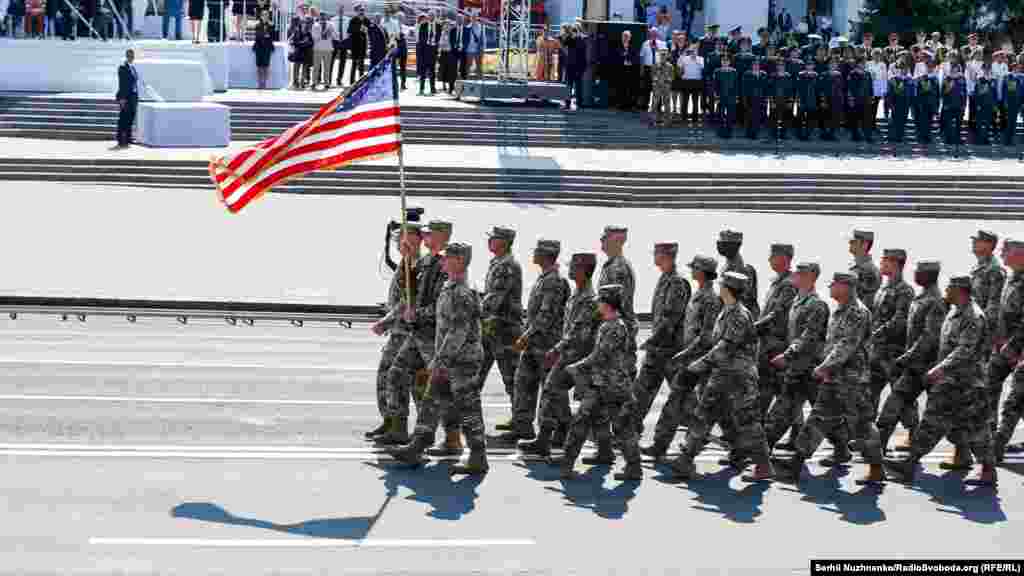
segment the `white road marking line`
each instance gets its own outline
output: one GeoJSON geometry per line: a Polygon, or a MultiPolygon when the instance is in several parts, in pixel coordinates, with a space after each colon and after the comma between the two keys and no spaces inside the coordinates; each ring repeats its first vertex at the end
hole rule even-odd
{"type": "Polygon", "coordinates": [[[274,364],[238,363],[209,363],[158,361],[79,360],[59,359],[33,359],[0,357],[0,364],[15,365],[21,364],[34,366],[45,365],[111,367],[126,368],[176,368],[199,369],[235,369],[293,371],[350,372],[376,372],[377,366],[367,366],[319,365],[307,364],[293,366],[274,364]]]}
{"type": "Polygon", "coordinates": [[[211,547],[232,548],[275,547],[361,548],[478,548],[508,546],[528,546],[535,545],[537,541],[530,539],[379,539],[343,540],[337,539],[306,539],[302,538],[282,539],[212,539],[190,538],[145,538],[133,537],[111,538],[91,537],[88,542],[92,545],[163,546],[211,547]]]}
{"type": "MultiPolygon", "coordinates": [[[[317,400],[224,398],[212,397],[161,397],[68,395],[42,395],[0,394],[0,401],[61,401],[147,403],[189,404],[243,404],[266,405],[313,405],[336,406],[356,406],[377,407],[376,401],[317,400]]],[[[511,408],[509,403],[484,403],[483,408],[511,408]]]]}

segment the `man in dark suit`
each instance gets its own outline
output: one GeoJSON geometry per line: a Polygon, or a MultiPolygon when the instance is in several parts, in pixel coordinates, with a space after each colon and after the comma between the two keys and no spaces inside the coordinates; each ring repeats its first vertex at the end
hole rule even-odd
{"type": "MultiPolygon", "coordinates": [[[[464,26],[462,15],[456,15],[456,23],[448,32],[449,38],[451,66],[453,66],[455,71],[451,76],[459,79],[464,78],[465,66],[462,48],[462,31],[464,26]]],[[[449,87],[449,94],[452,94],[454,90],[454,81],[449,87]]]]}
{"type": "Polygon", "coordinates": [[[387,35],[382,26],[382,18],[378,13],[368,26],[368,33],[370,48],[370,61],[371,67],[376,65],[384,59],[387,53],[388,44],[387,35]]]}
{"type": "Polygon", "coordinates": [[[125,62],[118,68],[118,90],[116,96],[120,109],[118,121],[117,140],[119,147],[127,147],[132,141],[132,128],[137,113],[139,93],[139,79],[133,64],[135,52],[131,49],[127,49],[125,56],[125,62]]]}
{"type": "Polygon", "coordinates": [[[631,32],[627,30],[622,32],[621,44],[611,55],[611,62],[613,70],[611,77],[615,79],[614,85],[615,93],[614,101],[621,110],[631,110],[636,106],[636,102],[640,78],[639,66],[640,62],[639,51],[633,46],[631,32]]]}
{"type": "Polygon", "coordinates": [[[350,76],[350,84],[354,84],[358,78],[363,76],[366,71],[366,65],[365,60],[367,56],[367,47],[369,22],[365,14],[365,8],[361,6],[357,10],[357,15],[350,20],[347,32],[350,39],[350,54],[352,61],[350,76]]]}

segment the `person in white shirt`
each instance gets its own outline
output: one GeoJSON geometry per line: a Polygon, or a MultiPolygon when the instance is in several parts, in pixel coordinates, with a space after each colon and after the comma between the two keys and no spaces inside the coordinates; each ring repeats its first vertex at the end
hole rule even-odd
{"type": "Polygon", "coordinates": [[[966,84],[968,96],[968,126],[974,130],[976,113],[975,104],[975,90],[978,79],[981,76],[983,64],[983,50],[979,49],[975,49],[973,53],[964,56],[971,59],[967,62],[965,73],[966,84]]]}
{"type": "Polygon", "coordinates": [[[334,63],[338,62],[338,72],[336,86],[340,88],[343,84],[343,78],[345,71],[347,60],[348,47],[347,31],[349,20],[344,14],[344,5],[339,3],[337,16],[332,19],[332,23],[335,28],[337,40],[334,44],[334,49],[331,70],[334,70],[334,63]]]}
{"type": "Polygon", "coordinates": [[[464,78],[469,76],[471,68],[475,70],[475,76],[482,79],[482,57],[484,49],[484,32],[480,23],[478,14],[474,11],[472,14],[470,23],[463,28],[463,36],[464,56],[466,61],[464,78]]]}
{"type": "Polygon", "coordinates": [[[703,59],[697,56],[695,48],[691,46],[685,49],[684,55],[679,59],[678,64],[683,83],[683,93],[681,110],[681,115],[685,117],[687,110],[692,110],[690,116],[692,122],[697,122],[700,117],[700,101],[703,91],[703,77],[704,63],[703,59]],[[692,99],[692,108],[689,106],[692,99]]]}
{"type": "Polygon", "coordinates": [[[642,73],[643,85],[642,83],[641,104],[643,109],[649,109],[651,96],[653,89],[653,68],[656,62],[657,54],[663,50],[667,49],[666,43],[658,39],[658,29],[652,26],[648,32],[648,39],[643,45],[640,52],[640,58],[643,72],[642,73]]]}
{"type": "Polygon", "coordinates": [[[1005,107],[1001,101],[1002,97],[1001,91],[1003,78],[1008,74],[1009,68],[1007,63],[1006,52],[999,50],[993,54],[992,75],[994,90],[994,97],[996,104],[995,109],[996,113],[992,128],[997,132],[1001,131],[1005,125],[1005,107]]]}
{"type": "Polygon", "coordinates": [[[866,68],[872,79],[873,97],[869,118],[873,120],[876,118],[878,106],[879,102],[884,100],[887,92],[888,80],[889,76],[887,66],[882,58],[883,54],[881,48],[875,48],[871,50],[872,59],[866,68]]]}
{"type": "Polygon", "coordinates": [[[397,47],[396,57],[393,64],[397,67],[401,90],[406,90],[406,73],[408,53],[407,42],[402,26],[402,14],[400,10],[392,7],[386,11],[386,16],[382,24],[384,31],[387,36],[387,44],[388,48],[397,47]]]}
{"type": "Polygon", "coordinates": [[[332,22],[328,19],[327,14],[321,14],[315,6],[312,10],[314,20],[312,31],[314,43],[313,49],[314,53],[314,70],[312,79],[310,83],[310,89],[315,90],[318,83],[322,83],[325,90],[330,88],[331,84],[334,44],[337,39],[337,33],[332,22]]]}
{"type": "Polygon", "coordinates": [[[923,50],[919,50],[917,54],[917,59],[914,68],[913,76],[915,80],[928,75],[928,68],[926,62],[926,58],[928,53],[923,50]]]}

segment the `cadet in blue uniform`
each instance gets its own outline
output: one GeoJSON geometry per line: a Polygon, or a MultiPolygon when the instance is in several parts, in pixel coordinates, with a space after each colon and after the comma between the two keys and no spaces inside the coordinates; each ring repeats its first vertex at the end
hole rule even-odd
{"type": "Polygon", "coordinates": [[[824,113],[828,121],[822,136],[822,140],[833,141],[837,140],[837,133],[841,123],[843,109],[846,103],[846,96],[844,82],[837,60],[832,60],[831,69],[827,75],[824,85],[825,107],[824,113]]]}
{"type": "Polygon", "coordinates": [[[1003,146],[1015,146],[1015,138],[1017,119],[1020,114],[1021,104],[1021,92],[1024,88],[1024,74],[1022,70],[1024,63],[1024,53],[1017,60],[1012,71],[1003,78],[1000,93],[1004,108],[1006,112],[1007,123],[1003,133],[1003,146]]]}
{"type": "Polygon", "coordinates": [[[976,127],[975,144],[982,145],[990,145],[990,140],[989,132],[992,124],[994,111],[994,82],[991,75],[991,64],[987,62],[983,66],[982,73],[977,80],[975,90],[976,127]]]}
{"type": "Polygon", "coordinates": [[[915,101],[914,117],[917,130],[917,140],[919,144],[930,144],[932,137],[932,122],[938,110],[939,94],[938,78],[935,72],[935,64],[933,55],[927,54],[929,74],[917,79],[917,87],[915,101]]]}
{"type": "Polygon", "coordinates": [[[859,142],[863,139],[861,130],[864,124],[865,110],[867,103],[865,96],[870,88],[871,81],[870,77],[863,68],[862,62],[858,61],[851,69],[847,78],[846,86],[847,100],[847,117],[852,141],[859,142]]]}
{"type": "Polygon", "coordinates": [[[758,139],[761,125],[761,116],[766,84],[765,74],[760,69],[760,63],[757,59],[752,64],[752,69],[744,74],[741,84],[742,89],[745,130],[748,139],[758,139]]]}
{"type": "Polygon", "coordinates": [[[960,144],[960,133],[962,125],[963,103],[966,93],[965,81],[960,72],[959,64],[954,63],[951,67],[951,73],[943,79],[941,123],[945,144],[951,146],[960,144]]]}
{"type": "Polygon", "coordinates": [[[891,112],[891,119],[888,130],[888,138],[890,143],[902,143],[905,135],[905,129],[911,104],[915,101],[916,83],[909,74],[905,62],[900,62],[898,71],[889,81],[886,96],[888,108],[891,112]]]}
{"type": "Polygon", "coordinates": [[[790,128],[792,112],[793,77],[786,70],[786,62],[780,59],[777,62],[777,70],[770,80],[771,92],[770,90],[771,104],[770,125],[775,138],[784,140],[788,138],[787,132],[790,128]]]}
{"type": "Polygon", "coordinates": [[[800,72],[796,79],[796,91],[798,100],[797,135],[800,140],[807,141],[813,132],[817,116],[819,92],[818,87],[818,75],[814,70],[814,63],[811,59],[806,61],[804,70],[800,72]]]}
{"type": "Polygon", "coordinates": [[[736,120],[736,109],[738,74],[737,70],[731,66],[731,59],[727,56],[723,56],[721,68],[716,71],[714,81],[715,89],[719,102],[718,107],[720,115],[720,125],[718,133],[719,137],[727,139],[732,137],[733,126],[736,120]]]}

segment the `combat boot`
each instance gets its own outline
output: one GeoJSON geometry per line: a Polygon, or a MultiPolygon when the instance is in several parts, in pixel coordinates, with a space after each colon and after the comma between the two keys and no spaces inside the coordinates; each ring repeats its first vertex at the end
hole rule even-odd
{"type": "Polygon", "coordinates": [[[873,484],[877,484],[885,482],[886,478],[883,467],[881,463],[869,464],[868,472],[856,481],[857,485],[873,484]]]}
{"type": "Polygon", "coordinates": [[[393,417],[391,421],[390,429],[383,435],[374,438],[375,443],[382,446],[400,446],[406,444],[411,440],[408,431],[408,418],[393,417]]]}
{"type": "Polygon", "coordinates": [[[558,466],[560,470],[560,479],[565,480],[576,480],[580,478],[574,468],[574,460],[564,456],[559,458],[548,458],[548,464],[554,466],[558,466]]]}
{"type": "Polygon", "coordinates": [[[542,427],[536,440],[529,442],[523,442],[519,443],[518,447],[521,452],[546,458],[550,456],[551,444],[551,440],[553,429],[542,427]]]}
{"type": "Polygon", "coordinates": [[[556,448],[561,448],[563,447],[568,436],[568,426],[559,426],[552,435],[550,441],[551,447],[556,448]]]}
{"type": "Polygon", "coordinates": [[[776,461],[774,468],[776,478],[793,482],[798,483],[801,475],[805,460],[801,455],[797,454],[788,459],[776,461]]]}
{"type": "Polygon", "coordinates": [[[910,452],[912,448],[913,438],[913,431],[909,431],[906,440],[902,443],[894,446],[893,450],[900,452],[910,452]]]}
{"type": "Polygon", "coordinates": [[[636,461],[627,463],[622,471],[615,474],[614,476],[615,480],[622,481],[639,481],[643,480],[643,473],[640,461],[636,461]]]}
{"type": "Polygon", "coordinates": [[[461,455],[464,449],[460,430],[448,430],[445,434],[445,440],[433,447],[427,450],[427,454],[432,456],[447,457],[461,455]]]}
{"type": "Polygon", "coordinates": [[[672,470],[672,477],[677,480],[692,480],[696,475],[696,471],[694,463],[687,453],[683,452],[679,457],[672,461],[670,465],[672,470]]]}
{"type": "Polygon", "coordinates": [[[615,463],[615,455],[610,442],[602,442],[598,449],[597,453],[593,456],[588,456],[581,459],[583,464],[590,465],[610,465],[615,463]]]}
{"type": "Polygon", "coordinates": [[[851,440],[847,443],[847,448],[849,452],[856,453],[862,453],[864,450],[864,441],[861,439],[857,439],[851,440]]]}
{"type": "Polygon", "coordinates": [[[749,460],[744,456],[734,451],[730,451],[727,456],[719,459],[718,462],[720,466],[728,466],[740,470],[745,468],[749,460]]]}
{"type": "Polygon", "coordinates": [[[424,450],[430,446],[430,439],[425,435],[417,434],[410,443],[400,447],[389,449],[388,451],[397,461],[407,464],[420,466],[424,463],[423,454],[424,450]]]}
{"type": "Polygon", "coordinates": [[[970,470],[974,463],[973,457],[967,449],[962,449],[961,446],[954,445],[954,452],[950,459],[940,463],[939,467],[944,470],[970,470]]]}
{"type": "Polygon", "coordinates": [[[390,430],[392,417],[384,417],[382,423],[376,428],[365,433],[364,434],[364,438],[370,440],[374,439],[374,437],[386,434],[390,430]]]}
{"type": "Polygon", "coordinates": [[[889,458],[884,458],[884,464],[891,472],[895,472],[898,476],[898,480],[909,485],[913,482],[918,463],[918,459],[912,457],[905,460],[900,460],[889,458]]]}
{"type": "Polygon", "coordinates": [[[975,486],[997,486],[997,470],[995,466],[991,464],[987,465],[983,464],[980,469],[978,474],[965,480],[965,484],[975,486]]]}
{"type": "Polygon", "coordinates": [[[489,469],[485,448],[480,448],[472,451],[465,465],[459,464],[452,466],[450,472],[451,475],[482,475],[487,473],[489,469]]]}
{"type": "Polygon", "coordinates": [[[820,465],[826,467],[833,467],[848,463],[852,460],[852,454],[848,447],[837,443],[833,451],[833,454],[824,458],[820,461],[820,465]]]}
{"type": "Polygon", "coordinates": [[[996,464],[1000,464],[1004,463],[1007,444],[1007,441],[1003,435],[997,434],[994,439],[993,444],[993,450],[996,464]]]}
{"type": "Polygon", "coordinates": [[[659,462],[664,460],[666,454],[669,446],[669,442],[659,441],[657,440],[649,446],[643,447],[640,450],[643,455],[652,457],[654,460],[659,462]]]}
{"type": "Polygon", "coordinates": [[[771,480],[775,477],[775,472],[770,460],[766,459],[764,461],[755,465],[752,473],[743,475],[741,479],[745,482],[759,482],[771,480]]]}

